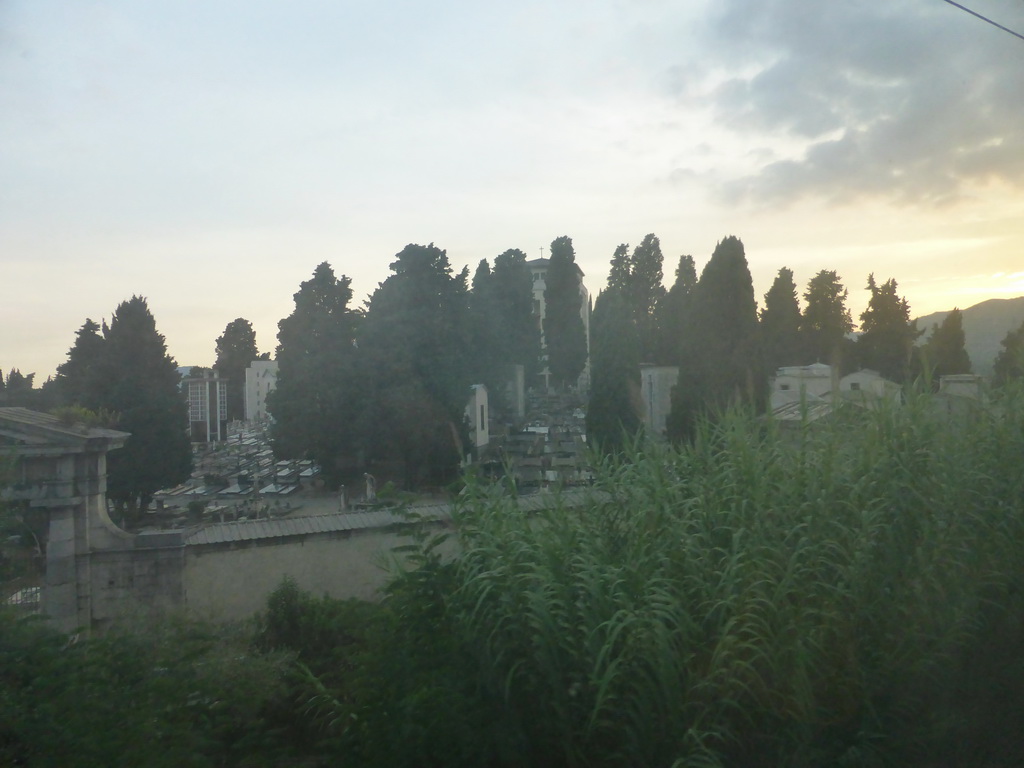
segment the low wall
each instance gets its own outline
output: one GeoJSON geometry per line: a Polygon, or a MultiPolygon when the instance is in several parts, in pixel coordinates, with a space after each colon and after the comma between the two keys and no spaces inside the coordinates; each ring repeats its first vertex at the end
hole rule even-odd
{"type": "MultiPolygon", "coordinates": [[[[400,566],[402,557],[394,548],[409,543],[412,527],[440,529],[449,524],[451,507],[440,505],[415,507],[416,523],[400,513],[385,509],[277,519],[222,523],[185,530],[157,531],[107,538],[103,546],[77,556],[77,597],[82,606],[83,624],[97,629],[117,619],[141,613],[184,611],[198,618],[214,621],[244,620],[265,609],[267,597],[287,576],[309,593],[337,598],[377,599],[394,569],[400,566]]],[[[550,493],[518,498],[517,509],[525,515],[554,503],[573,504],[593,495],[583,492],[557,497],[550,493]]],[[[99,535],[108,523],[94,520],[91,531],[99,535]]]]}
{"type": "Polygon", "coordinates": [[[184,603],[190,613],[200,618],[216,621],[245,619],[264,609],[268,595],[288,576],[301,588],[315,595],[325,594],[337,598],[374,599],[386,582],[393,548],[409,541],[398,533],[378,530],[354,532],[350,531],[241,542],[189,546],[185,549],[182,578],[184,603]]]}

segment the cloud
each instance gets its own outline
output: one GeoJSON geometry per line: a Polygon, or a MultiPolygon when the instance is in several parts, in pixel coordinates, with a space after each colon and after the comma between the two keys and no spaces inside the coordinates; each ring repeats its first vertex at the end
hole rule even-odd
{"type": "MultiPolygon", "coordinates": [[[[1024,182],[1024,42],[943,3],[915,0],[899,3],[864,2],[823,3],[818,0],[725,0],[711,25],[702,70],[720,73],[706,91],[716,124],[738,140],[763,143],[768,135],[784,148],[778,158],[729,179],[719,191],[726,199],[785,204],[807,196],[842,203],[868,197],[931,208],[955,201],[976,184],[999,182],[1021,189],[1024,182]]],[[[1024,29],[1024,7],[976,0],[973,7],[1011,28],[1024,29]]],[[[692,79],[678,85],[681,98],[695,99],[692,79]]]]}

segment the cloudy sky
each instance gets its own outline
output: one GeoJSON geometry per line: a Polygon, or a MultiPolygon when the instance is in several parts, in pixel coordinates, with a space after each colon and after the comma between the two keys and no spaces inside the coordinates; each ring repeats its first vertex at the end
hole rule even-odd
{"type": "MultiPolygon", "coordinates": [[[[274,349],[277,321],[292,311],[292,295],[322,260],[352,278],[358,304],[386,277],[394,254],[409,242],[438,244],[458,269],[516,246],[536,257],[557,235],[571,235],[591,293],[601,288],[615,247],[653,232],[661,238],[669,283],[679,254],[692,253],[700,268],[725,234],[743,239],[760,300],[780,266],[792,268],[801,287],[820,269],[836,269],[848,287],[855,316],[864,308],[867,274],[896,279],[916,314],[1024,294],[1024,42],[940,0],[431,0],[333,0],[162,2],[143,0],[0,0],[0,369],[52,375],[86,316],[100,321],[134,293],[146,298],[179,364],[212,364],[216,338],[236,316],[253,321],[261,350],[274,349]]],[[[1024,33],[1024,1],[964,0],[964,5],[1024,33]]]]}

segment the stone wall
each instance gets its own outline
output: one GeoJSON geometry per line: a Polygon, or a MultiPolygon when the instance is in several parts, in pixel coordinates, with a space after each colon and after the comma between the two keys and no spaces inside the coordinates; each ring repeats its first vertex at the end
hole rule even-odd
{"type": "Polygon", "coordinates": [[[293,579],[299,587],[314,594],[342,598],[375,599],[387,578],[387,566],[393,559],[392,548],[409,540],[397,534],[386,530],[330,533],[237,543],[194,546],[187,547],[184,555],[183,594],[189,613],[200,618],[217,621],[244,619],[264,609],[267,596],[287,577],[293,579]]]}

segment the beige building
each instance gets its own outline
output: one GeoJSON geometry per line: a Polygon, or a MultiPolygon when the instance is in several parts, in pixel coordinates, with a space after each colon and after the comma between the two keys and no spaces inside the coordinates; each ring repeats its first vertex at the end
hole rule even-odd
{"type": "Polygon", "coordinates": [[[247,422],[262,422],[268,420],[268,413],[266,407],[267,394],[276,387],[278,368],[278,362],[258,360],[251,363],[245,374],[245,418],[247,422]]]}
{"type": "Polygon", "coordinates": [[[902,388],[897,384],[881,376],[878,372],[868,369],[861,370],[848,374],[839,380],[839,393],[842,397],[853,400],[888,400],[899,403],[902,395],[902,388]]]}
{"type": "Polygon", "coordinates": [[[838,389],[839,381],[834,377],[831,365],[816,363],[808,366],[790,366],[779,368],[776,373],[771,385],[770,405],[772,410],[791,403],[796,403],[810,399],[821,398],[838,389]]]}

